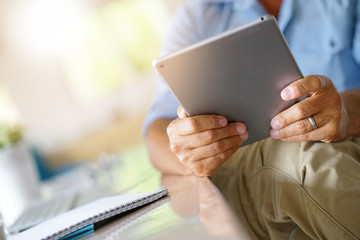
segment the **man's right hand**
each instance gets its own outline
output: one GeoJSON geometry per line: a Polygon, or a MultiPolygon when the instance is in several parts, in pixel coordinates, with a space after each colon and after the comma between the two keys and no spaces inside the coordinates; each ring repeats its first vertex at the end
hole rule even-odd
{"type": "Polygon", "coordinates": [[[248,131],[247,133],[245,123],[228,123],[226,118],[218,115],[200,115],[189,118],[183,109],[180,105],[177,111],[179,118],[172,121],[167,128],[167,132],[170,142],[170,150],[176,155],[180,162],[186,166],[195,174],[201,176],[210,176],[216,173],[220,166],[231,157],[248,137],[248,131]]]}

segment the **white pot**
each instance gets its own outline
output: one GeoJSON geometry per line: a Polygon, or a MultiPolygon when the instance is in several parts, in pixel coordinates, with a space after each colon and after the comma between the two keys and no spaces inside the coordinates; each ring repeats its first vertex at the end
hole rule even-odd
{"type": "Polygon", "coordinates": [[[5,226],[9,226],[19,215],[28,203],[40,196],[40,184],[39,175],[33,158],[28,148],[25,143],[21,142],[0,149],[0,210],[5,226]]]}

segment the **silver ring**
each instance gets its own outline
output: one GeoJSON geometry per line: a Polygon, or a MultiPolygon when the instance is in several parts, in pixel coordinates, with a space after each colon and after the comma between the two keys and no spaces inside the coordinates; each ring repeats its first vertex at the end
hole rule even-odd
{"type": "Polygon", "coordinates": [[[318,128],[316,123],[313,117],[311,116],[308,117],[308,118],[314,130],[318,128]]]}

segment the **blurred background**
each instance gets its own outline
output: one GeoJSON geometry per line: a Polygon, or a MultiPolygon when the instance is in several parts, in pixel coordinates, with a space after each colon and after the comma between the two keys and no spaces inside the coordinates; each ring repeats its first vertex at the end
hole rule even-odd
{"type": "Polygon", "coordinates": [[[0,5],[0,121],[11,122],[20,122],[24,129],[25,140],[48,163],[55,167],[87,160],[96,160],[102,152],[111,153],[133,148],[143,143],[141,129],[143,121],[156,89],[154,72],[150,62],[159,56],[161,43],[173,14],[180,5],[184,4],[186,0],[29,0],[1,0],[0,5]]]}

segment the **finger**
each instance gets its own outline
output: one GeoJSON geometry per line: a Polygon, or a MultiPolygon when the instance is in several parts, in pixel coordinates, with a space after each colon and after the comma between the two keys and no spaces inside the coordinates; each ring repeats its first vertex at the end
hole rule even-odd
{"type": "Polygon", "coordinates": [[[180,119],[182,119],[188,117],[188,115],[185,111],[181,105],[180,104],[177,110],[177,114],[180,119]]]}
{"type": "Polygon", "coordinates": [[[328,134],[327,132],[328,132],[327,128],[323,127],[322,127],[304,134],[302,134],[285,138],[281,139],[283,141],[294,142],[313,141],[322,141],[327,138],[328,134]]]}
{"type": "MultiPolygon", "coordinates": [[[[308,118],[307,118],[300,120],[289,125],[281,129],[272,129],[270,132],[271,137],[275,139],[281,139],[304,134],[314,130],[313,126],[308,118]]],[[[317,126],[317,128],[319,128],[323,126],[330,121],[329,117],[323,117],[319,116],[322,114],[317,114],[312,116],[317,126]]]]}
{"type": "MultiPolygon", "coordinates": [[[[299,135],[289,137],[281,139],[282,141],[291,142],[296,142],[313,141],[320,141],[321,139],[319,134],[320,130],[319,128],[318,130],[299,135]]],[[[323,136],[325,136],[324,134],[323,136]]]]}
{"type": "Polygon", "coordinates": [[[191,162],[197,161],[217,155],[235,146],[240,147],[242,143],[246,138],[247,140],[247,134],[243,134],[242,138],[239,136],[235,136],[224,139],[221,140],[201,147],[194,148],[188,151],[186,151],[178,157],[180,161],[186,165],[191,164],[191,162]]]}
{"type": "Polygon", "coordinates": [[[322,98],[317,95],[318,96],[313,96],[305,99],[280,113],[272,119],[270,124],[273,129],[280,129],[285,127],[300,120],[316,114],[321,111],[321,109],[325,106],[322,98]]]}
{"type": "Polygon", "coordinates": [[[301,134],[296,136],[292,136],[285,138],[284,138],[280,140],[287,141],[294,141],[298,142],[307,141],[313,141],[332,142],[342,140],[338,138],[338,136],[333,135],[332,132],[336,130],[336,122],[332,121],[330,121],[321,127],[307,133],[301,134]]]}
{"type": "Polygon", "coordinates": [[[287,100],[296,99],[313,93],[320,92],[327,88],[331,83],[331,82],[327,77],[320,75],[310,75],[302,79],[296,81],[291,84],[284,89],[283,89],[281,93],[281,97],[285,100],[287,100]]]}
{"type": "Polygon", "coordinates": [[[237,151],[239,147],[235,146],[215,156],[198,161],[193,162],[191,166],[189,167],[193,172],[195,174],[199,176],[211,176],[215,174],[219,169],[222,164],[227,160],[237,151]]]}
{"type": "Polygon", "coordinates": [[[208,130],[198,133],[181,136],[179,136],[176,134],[170,134],[170,148],[172,152],[180,158],[184,159],[190,156],[195,156],[192,152],[188,153],[192,149],[202,147],[218,141],[223,139],[235,136],[240,136],[244,141],[247,139],[248,135],[245,124],[241,123],[232,123],[224,127],[216,129],[208,130]]]}
{"type": "Polygon", "coordinates": [[[336,122],[337,121],[333,121],[329,122],[325,125],[321,127],[307,133],[299,135],[281,139],[281,140],[286,141],[320,141],[328,143],[331,142],[335,142],[343,140],[345,136],[339,132],[338,131],[338,126],[336,122]]]}
{"type": "Polygon", "coordinates": [[[203,146],[219,141],[219,140],[234,136],[238,136],[246,133],[246,128],[245,124],[241,123],[232,123],[224,127],[216,129],[212,129],[203,131],[195,134],[189,135],[188,135],[186,141],[185,139],[186,145],[186,147],[191,148],[193,148],[203,146]]]}
{"type": "Polygon", "coordinates": [[[168,131],[169,134],[175,132],[180,135],[187,135],[192,134],[211,129],[214,129],[224,127],[227,125],[227,119],[224,117],[216,115],[198,115],[198,116],[183,118],[185,119],[177,119],[172,122],[169,126],[168,131]]]}

